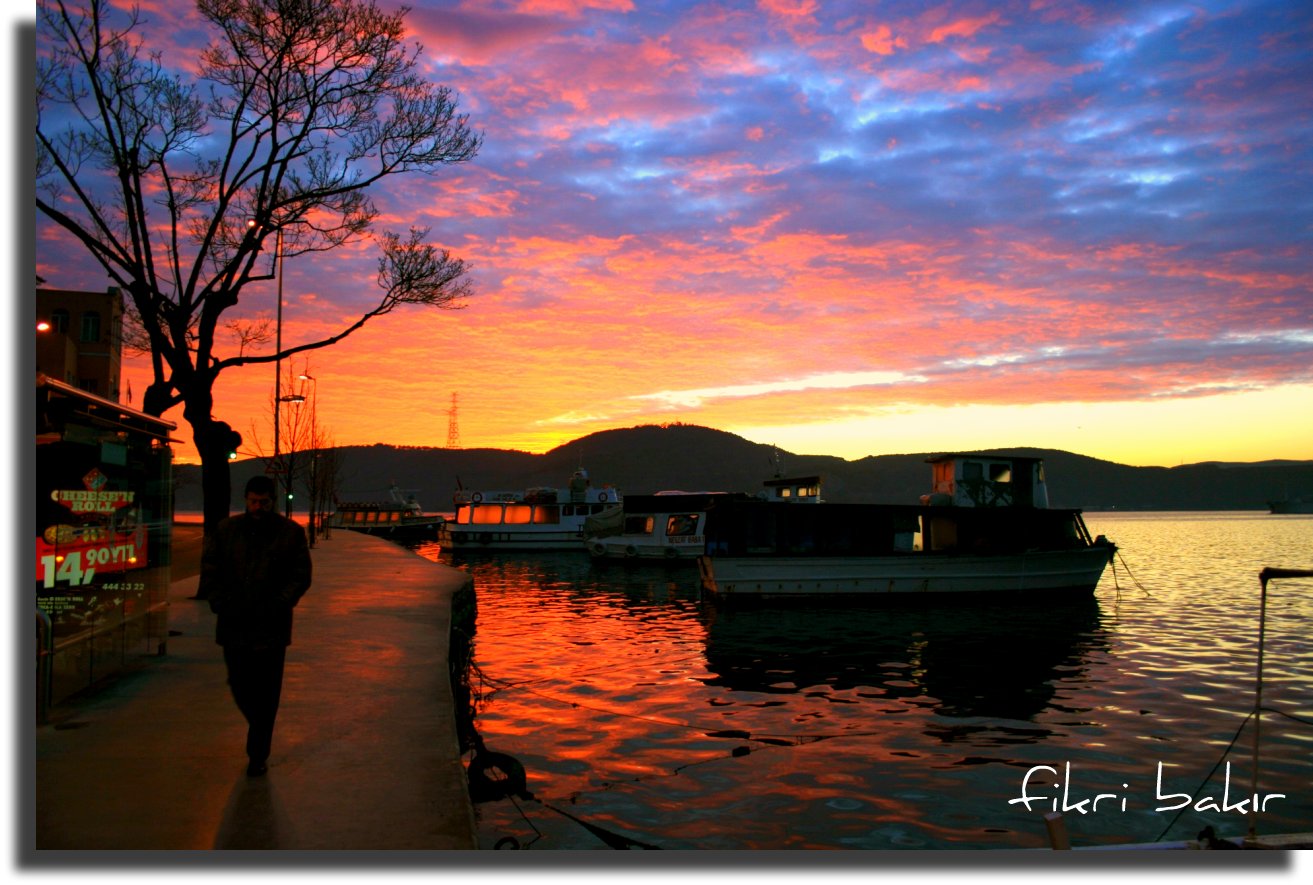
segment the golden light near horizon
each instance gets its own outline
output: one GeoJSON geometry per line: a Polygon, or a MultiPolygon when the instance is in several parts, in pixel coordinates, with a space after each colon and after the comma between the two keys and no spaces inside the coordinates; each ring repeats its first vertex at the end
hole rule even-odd
{"type": "Polygon", "coordinates": [[[796,453],[826,453],[852,460],[872,454],[910,453],[1028,447],[1056,449],[1132,466],[1171,466],[1209,461],[1313,460],[1313,385],[1152,402],[1075,403],[1009,406],[968,405],[947,407],[928,407],[906,404],[882,410],[881,414],[793,426],[732,426],[724,428],[755,441],[769,441],[796,453]]]}
{"type": "MultiPolygon", "coordinates": [[[[794,392],[784,403],[772,398],[754,421],[751,397],[736,403],[733,411],[710,407],[626,413],[618,417],[580,412],[567,422],[549,420],[553,407],[569,403],[534,387],[516,392],[513,385],[490,388],[464,378],[460,422],[463,448],[500,448],[540,453],[600,430],[676,422],[713,427],[799,455],[830,455],[853,461],[871,455],[1028,447],[1055,449],[1133,466],[1165,466],[1212,461],[1313,460],[1313,385],[1293,385],[1263,390],[1153,401],[939,405],[903,401],[833,413],[810,408],[808,391],[794,392]]],[[[318,411],[337,444],[442,447],[447,431],[447,406],[417,387],[401,385],[382,396],[388,385],[357,377],[334,362],[329,351],[320,356],[313,373],[319,380],[318,411]]],[[[251,444],[243,447],[242,457],[256,456],[255,440],[270,433],[264,413],[273,383],[258,373],[248,380],[236,374],[218,389],[224,415],[249,415],[247,423],[233,422],[251,444]]],[[[178,462],[195,461],[185,424],[175,436],[178,462]]],[[[459,388],[458,372],[443,378],[459,388]]]]}

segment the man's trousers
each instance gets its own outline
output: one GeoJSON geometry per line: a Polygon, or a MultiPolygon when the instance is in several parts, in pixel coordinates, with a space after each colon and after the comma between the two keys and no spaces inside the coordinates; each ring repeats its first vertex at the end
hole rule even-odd
{"type": "Polygon", "coordinates": [[[259,648],[249,648],[224,646],[224,657],[228,673],[228,683],[235,701],[248,723],[246,751],[251,762],[261,763],[267,760],[270,753],[273,730],[280,699],[286,650],[283,646],[259,648]]]}

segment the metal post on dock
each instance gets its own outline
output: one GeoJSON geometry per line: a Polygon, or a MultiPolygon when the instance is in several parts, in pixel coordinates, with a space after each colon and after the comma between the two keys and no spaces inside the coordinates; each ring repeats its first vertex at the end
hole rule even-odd
{"type": "MultiPolygon", "coordinates": [[[[1266,607],[1267,590],[1269,581],[1274,578],[1301,577],[1313,577],[1313,570],[1266,567],[1260,573],[1260,613],[1257,656],[1257,668],[1254,711],[1254,734],[1252,751],[1251,794],[1257,803],[1261,728],[1266,607]]],[[[1256,825],[1258,810],[1255,806],[1245,842],[1251,844],[1257,842],[1256,825]]]]}
{"type": "Polygon", "coordinates": [[[1045,822],[1051,848],[1055,850],[1071,850],[1070,838],[1061,812],[1051,812],[1044,815],[1045,822]]]}
{"type": "MultiPolygon", "coordinates": [[[[1251,767],[1251,795],[1257,798],[1257,793],[1261,731],[1262,699],[1264,655],[1266,603],[1267,588],[1270,577],[1268,568],[1260,572],[1260,612],[1258,638],[1255,699],[1253,712],[1254,720],[1251,767]]],[[[1257,808],[1250,822],[1247,838],[1250,842],[1256,840],[1256,828],[1257,808]]]]}

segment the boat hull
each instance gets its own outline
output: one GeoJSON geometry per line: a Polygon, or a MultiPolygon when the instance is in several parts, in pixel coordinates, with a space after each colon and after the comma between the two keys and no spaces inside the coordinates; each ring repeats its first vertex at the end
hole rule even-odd
{"type": "Polygon", "coordinates": [[[386,539],[403,544],[433,541],[438,538],[441,521],[434,520],[410,524],[392,524],[366,525],[337,523],[331,524],[332,528],[352,531],[386,539]]]}
{"type": "Polygon", "coordinates": [[[681,563],[691,566],[704,552],[706,546],[700,537],[686,544],[667,539],[668,543],[658,544],[650,544],[639,541],[620,539],[594,539],[588,543],[589,553],[596,559],[608,561],[681,563]]]}
{"type": "Polygon", "coordinates": [[[1115,548],[1110,545],[1098,545],[1079,549],[987,555],[917,553],[862,557],[766,556],[718,557],[704,556],[698,559],[702,590],[718,599],[745,598],[773,599],[835,597],[934,596],[952,594],[1008,593],[1044,593],[1066,597],[1092,594],[1115,548]]]}
{"type": "Polygon", "coordinates": [[[584,537],[581,526],[573,529],[554,529],[550,531],[523,531],[507,530],[508,526],[495,526],[485,529],[479,526],[467,527],[455,526],[448,522],[438,533],[438,544],[444,549],[467,552],[500,550],[517,551],[565,551],[578,552],[583,550],[584,537]]]}

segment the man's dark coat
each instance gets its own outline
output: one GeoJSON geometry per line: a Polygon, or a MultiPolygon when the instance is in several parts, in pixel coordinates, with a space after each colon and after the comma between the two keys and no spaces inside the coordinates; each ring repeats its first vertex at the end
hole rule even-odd
{"type": "Polygon", "coordinates": [[[198,596],[208,599],[211,610],[217,615],[216,642],[225,647],[252,648],[285,647],[291,643],[292,609],[310,586],[312,566],[304,529],[292,520],[277,513],[268,513],[257,519],[244,513],[221,521],[212,534],[205,538],[198,596]]]}

